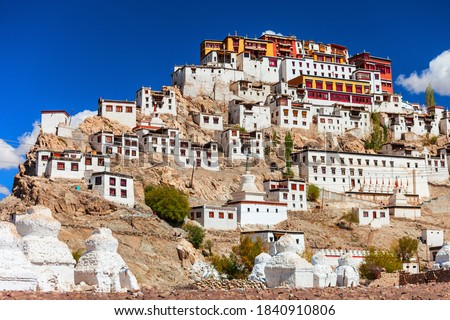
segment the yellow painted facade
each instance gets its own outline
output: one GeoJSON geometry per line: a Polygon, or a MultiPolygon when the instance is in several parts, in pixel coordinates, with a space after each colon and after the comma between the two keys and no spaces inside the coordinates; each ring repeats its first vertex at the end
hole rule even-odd
{"type": "Polygon", "coordinates": [[[311,81],[311,88],[313,89],[326,90],[340,92],[344,92],[358,94],[370,94],[370,86],[367,82],[355,80],[341,79],[312,76],[307,75],[303,75],[289,81],[289,86],[299,86],[297,85],[302,84],[306,85],[307,80],[311,81]],[[362,90],[362,93],[357,93],[356,86],[361,86],[362,90]],[[327,84],[331,83],[332,85],[331,90],[327,88],[327,84]],[[342,87],[342,90],[338,90],[339,83],[342,87]],[[319,83],[322,83],[322,87],[320,87],[319,83]]]}
{"type": "Polygon", "coordinates": [[[212,51],[224,50],[237,53],[238,54],[244,52],[254,53],[258,53],[257,56],[274,56],[274,50],[273,43],[270,41],[258,39],[254,39],[238,36],[227,36],[223,41],[215,40],[205,40],[201,43],[200,48],[200,55],[201,59],[205,56],[212,51]]]}

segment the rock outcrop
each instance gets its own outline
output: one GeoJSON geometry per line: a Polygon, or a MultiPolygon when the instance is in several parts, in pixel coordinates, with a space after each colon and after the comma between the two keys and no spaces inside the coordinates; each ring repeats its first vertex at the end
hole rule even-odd
{"type": "Polygon", "coordinates": [[[311,262],[313,266],[314,282],[314,287],[321,287],[321,288],[325,287],[336,286],[337,275],[333,271],[331,267],[326,263],[325,259],[325,255],[323,252],[319,251],[312,257],[311,262]]]}
{"type": "Polygon", "coordinates": [[[277,254],[270,259],[267,263],[265,269],[266,283],[269,288],[279,287],[298,288],[302,288],[313,287],[313,268],[311,264],[299,256],[296,252],[295,240],[290,235],[283,235],[276,243],[276,250],[277,254]]]}
{"type": "Polygon", "coordinates": [[[31,263],[34,270],[38,277],[38,285],[37,289],[41,291],[69,291],[73,288],[74,282],[74,269],[75,261],[67,245],[59,240],[58,237],[62,224],[53,218],[50,209],[43,206],[35,206],[27,209],[23,215],[16,215],[14,220],[16,225],[17,231],[23,238],[22,250],[27,258],[31,263]]]}
{"type": "Polygon", "coordinates": [[[21,250],[20,246],[21,242],[20,236],[17,233],[13,224],[6,222],[0,222],[0,291],[8,290],[9,291],[35,291],[37,286],[37,276],[33,269],[31,264],[27,259],[21,250]]]}
{"type": "Polygon", "coordinates": [[[355,266],[353,260],[349,254],[343,254],[338,260],[338,266],[335,271],[337,278],[336,282],[337,286],[342,287],[351,287],[359,285],[359,274],[358,270],[355,266]]]}
{"type": "Polygon", "coordinates": [[[96,286],[96,290],[100,292],[119,292],[125,290],[138,290],[139,288],[136,279],[122,258],[117,252],[118,246],[118,240],[112,236],[112,230],[105,228],[96,228],[91,235],[86,241],[86,252],[80,258],[75,270],[75,280],[76,284],[82,284],[83,282],[88,285],[92,285],[96,286]]]}

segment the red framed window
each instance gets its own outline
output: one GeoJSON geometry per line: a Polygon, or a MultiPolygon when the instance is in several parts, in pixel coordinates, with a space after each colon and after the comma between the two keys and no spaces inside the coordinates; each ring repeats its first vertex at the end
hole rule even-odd
{"type": "Polygon", "coordinates": [[[57,170],[65,170],[65,163],[63,162],[58,162],[57,165],[57,170]]]}

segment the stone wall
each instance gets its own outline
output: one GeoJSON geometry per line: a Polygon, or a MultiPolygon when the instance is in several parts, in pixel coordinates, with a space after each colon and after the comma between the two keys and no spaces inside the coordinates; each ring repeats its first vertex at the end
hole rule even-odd
{"type": "Polygon", "coordinates": [[[450,282],[450,270],[435,270],[422,273],[414,274],[400,273],[399,280],[399,285],[414,284],[423,284],[433,282],[450,282]]]}

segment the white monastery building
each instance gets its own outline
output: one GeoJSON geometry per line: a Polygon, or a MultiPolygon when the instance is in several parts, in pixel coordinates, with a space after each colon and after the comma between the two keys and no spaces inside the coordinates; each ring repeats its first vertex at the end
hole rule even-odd
{"type": "Polygon", "coordinates": [[[204,228],[208,229],[227,230],[233,230],[237,229],[237,212],[235,207],[223,207],[217,206],[203,205],[201,206],[192,207],[190,213],[190,218],[196,221],[201,224],[204,228]]]}
{"type": "Polygon", "coordinates": [[[139,159],[139,139],[137,135],[133,134],[128,134],[114,135],[112,131],[100,131],[90,136],[90,143],[93,149],[103,154],[112,155],[120,155],[124,157],[124,159],[139,159]]]}
{"type": "Polygon", "coordinates": [[[353,212],[357,213],[359,222],[359,225],[367,225],[373,228],[379,228],[386,225],[389,225],[390,223],[389,213],[387,209],[360,208],[352,208],[353,212]]]}
{"type": "Polygon", "coordinates": [[[201,129],[208,130],[215,130],[222,131],[223,129],[223,118],[221,114],[210,114],[201,112],[193,114],[193,122],[200,126],[201,129]]]}
{"type": "Polygon", "coordinates": [[[262,131],[253,131],[248,133],[242,132],[236,128],[230,128],[221,132],[216,130],[216,139],[221,147],[227,161],[245,160],[247,155],[253,158],[260,159],[264,159],[264,143],[262,131]]]}
{"type": "Polygon", "coordinates": [[[262,129],[268,128],[271,126],[270,115],[270,106],[263,105],[262,103],[246,102],[239,100],[231,100],[228,105],[228,125],[239,125],[239,127],[243,128],[247,131],[261,130],[262,129]]]}
{"type": "Polygon", "coordinates": [[[266,201],[275,201],[287,204],[287,209],[294,211],[300,211],[307,210],[306,189],[306,184],[304,180],[291,179],[279,180],[274,180],[270,179],[264,181],[264,189],[266,193],[266,201]]]}
{"type": "Polygon", "coordinates": [[[174,88],[165,86],[163,86],[161,91],[155,91],[148,87],[143,87],[136,91],[136,107],[139,108],[144,115],[150,115],[154,113],[159,114],[166,114],[177,115],[177,105],[174,88]]]}
{"type": "Polygon", "coordinates": [[[118,122],[131,128],[134,128],[136,125],[136,102],[132,101],[108,100],[101,98],[98,101],[98,115],[118,122]]]}
{"type": "Polygon", "coordinates": [[[107,200],[124,205],[130,207],[134,207],[134,192],[133,177],[128,175],[118,173],[106,172],[99,172],[97,173],[93,173],[90,179],[90,183],[89,187],[93,190],[97,191],[100,195],[107,200]]]}
{"type": "Polygon", "coordinates": [[[67,112],[62,110],[42,110],[41,113],[41,129],[43,133],[52,134],[58,135],[58,129],[60,125],[68,125],[69,121],[69,116],[67,112]]]}
{"type": "Polygon", "coordinates": [[[265,192],[259,191],[255,183],[255,176],[250,174],[248,171],[241,177],[242,183],[241,190],[233,193],[232,198],[227,204],[227,206],[232,206],[237,208],[237,219],[241,226],[258,224],[263,225],[274,225],[287,219],[287,204],[275,201],[265,201],[265,192]]]}

